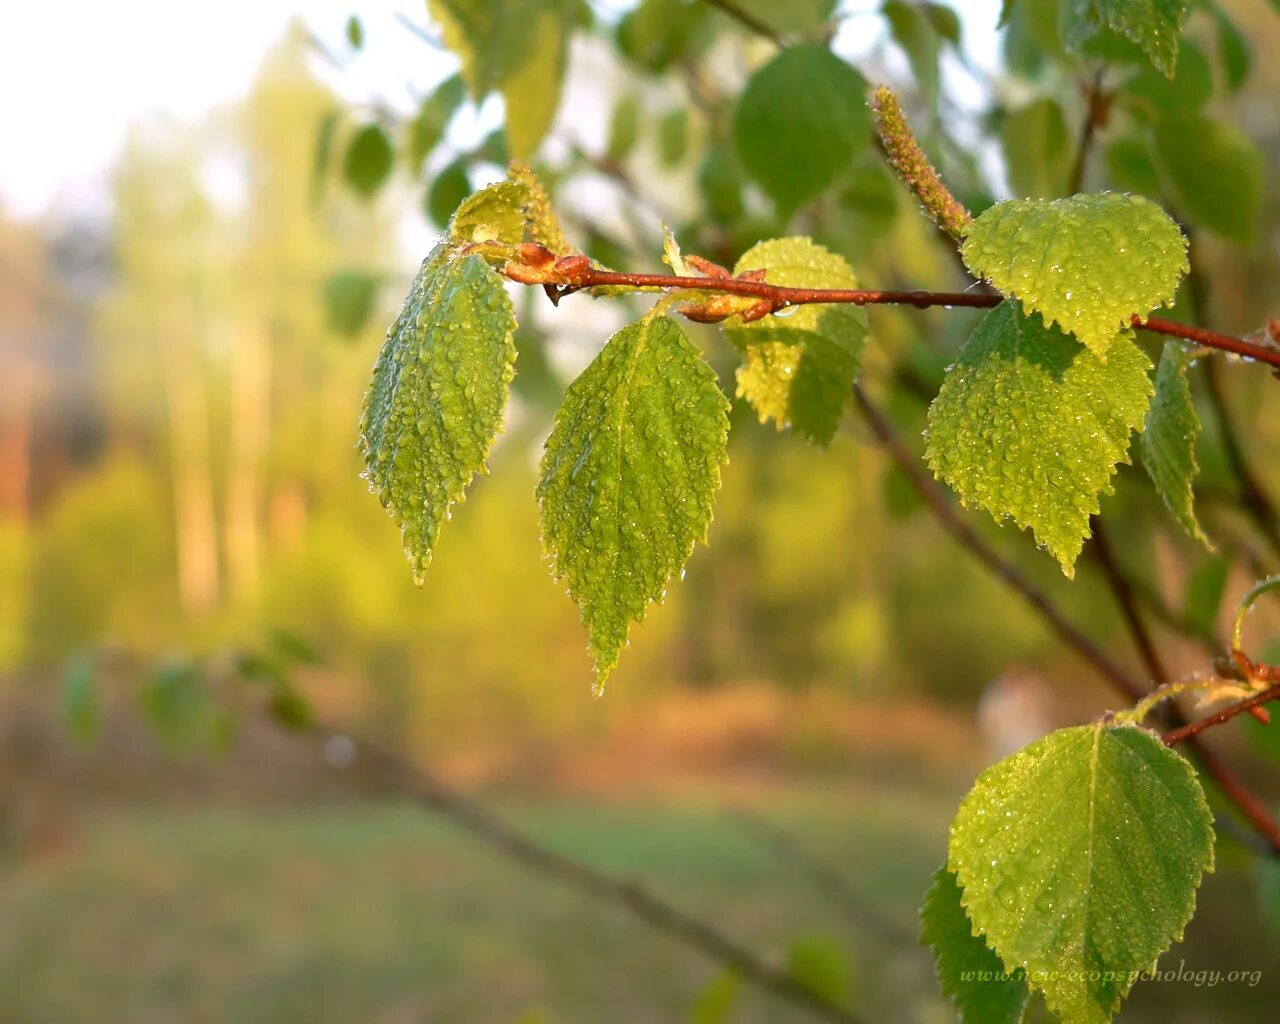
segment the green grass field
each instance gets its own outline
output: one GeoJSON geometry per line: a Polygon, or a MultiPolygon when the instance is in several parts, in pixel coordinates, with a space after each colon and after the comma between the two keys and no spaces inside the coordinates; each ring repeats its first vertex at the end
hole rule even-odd
{"type": "MultiPolygon", "coordinates": [[[[413,806],[373,804],[289,810],[120,811],[102,814],[79,829],[69,849],[39,861],[0,864],[0,1022],[19,1024],[194,1022],[659,1022],[688,1020],[691,1003],[718,971],[677,942],[508,861],[413,806]]],[[[875,925],[855,924],[848,909],[710,802],[658,800],[601,804],[567,799],[512,803],[506,811],[542,841],[617,874],[641,880],[768,956],[782,956],[789,938],[818,935],[844,947],[859,1015],[870,1022],[950,1020],[933,987],[928,956],[875,925]]],[[[914,932],[914,908],[941,853],[954,794],[927,798],[883,787],[842,786],[781,791],[754,800],[753,807],[838,868],[902,933],[914,932]]],[[[1212,968],[1261,968],[1265,976],[1258,986],[1145,985],[1121,1020],[1202,1021],[1266,1020],[1280,976],[1248,908],[1244,877],[1227,864],[1204,888],[1205,911],[1169,962],[1212,968]]],[[[729,1019],[736,1022],[800,1021],[808,1018],[748,992],[729,1019]]]]}

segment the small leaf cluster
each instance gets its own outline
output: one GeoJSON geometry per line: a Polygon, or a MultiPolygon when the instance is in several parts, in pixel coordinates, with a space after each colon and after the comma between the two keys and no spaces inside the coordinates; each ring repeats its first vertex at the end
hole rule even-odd
{"type": "MultiPolygon", "coordinates": [[[[555,577],[564,581],[588,631],[600,688],[618,661],[632,627],[664,595],[700,540],[705,542],[727,452],[729,402],[710,366],[676,319],[665,314],[666,301],[614,335],[567,390],[545,447],[537,493],[544,541],[555,577]]],[[[524,282],[563,285],[587,259],[574,253],[558,257],[543,243],[563,244],[540,183],[522,167],[511,178],[478,192],[458,208],[445,235],[423,264],[377,358],[359,429],[370,487],[398,524],[415,579],[421,585],[441,528],[475,476],[486,471],[489,452],[501,430],[515,368],[515,315],[498,268],[524,282]]],[[[743,357],[737,385],[761,416],[823,443],[830,441],[846,406],[867,331],[865,312],[854,307],[816,306],[798,310],[792,319],[731,317],[725,331],[743,357]]],[[[809,287],[851,287],[857,282],[845,261],[805,238],[784,238],[762,243],[742,258],[738,273],[757,273],[773,283],[809,287]]],[[[673,240],[668,259],[683,266],[673,240]]]]}

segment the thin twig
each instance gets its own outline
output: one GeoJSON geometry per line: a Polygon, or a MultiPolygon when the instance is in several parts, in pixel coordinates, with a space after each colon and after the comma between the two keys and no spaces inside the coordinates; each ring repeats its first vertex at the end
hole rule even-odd
{"type": "Polygon", "coordinates": [[[789,972],[763,960],[712,925],[671,904],[633,881],[618,878],[542,845],[493,812],[402,757],[365,740],[356,739],[344,731],[320,727],[314,732],[322,744],[340,739],[354,745],[355,760],[392,785],[515,862],[556,879],[597,900],[619,908],[737,974],[744,981],[821,1020],[843,1024],[859,1024],[858,1018],[795,979],[789,972]]]}
{"type": "MultiPolygon", "coordinates": [[[[1146,688],[1070,622],[1052,602],[988,544],[961,518],[940,490],[923,471],[882,412],[871,401],[859,384],[854,384],[854,394],[858,409],[886,450],[943,527],[967,550],[995,575],[1026,600],[1060,638],[1134,704],[1146,695],[1146,688]]],[[[1267,852],[1280,856],[1280,827],[1263,801],[1244,786],[1210,750],[1193,737],[1187,742],[1206,771],[1266,844],[1267,852]]]]}
{"type": "MultiPolygon", "coordinates": [[[[1099,519],[1095,516],[1093,542],[1090,549],[1101,568],[1147,671],[1157,684],[1156,689],[1170,684],[1171,678],[1159,655],[1155,644],[1137,606],[1134,591],[1115,557],[1099,519]]],[[[1280,825],[1262,800],[1250,791],[1221,760],[1217,754],[1206,746],[1193,733],[1185,737],[1190,752],[1255,831],[1266,841],[1268,854],[1280,855],[1280,825]]],[[[1174,727],[1174,733],[1185,726],[1185,719],[1176,705],[1168,705],[1164,710],[1165,719],[1174,727]]]]}
{"type": "Polygon", "coordinates": [[[1138,608],[1135,592],[1115,557],[1108,536],[1099,516],[1094,516],[1092,523],[1092,542],[1089,549],[1100,568],[1110,588],[1149,676],[1160,685],[1167,683],[1170,677],[1138,608]]]}
{"type": "Polygon", "coordinates": [[[1197,736],[1206,729],[1219,725],[1272,701],[1280,699],[1280,681],[1246,699],[1228,706],[1213,714],[1180,726],[1165,733],[1163,738],[1166,745],[1171,747],[1179,743],[1188,741],[1197,736]]]}
{"type": "MultiPolygon", "coordinates": [[[[581,290],[606,286],[701,292],[750,296],[770,302],[774,311],[807,304],[906,305],[921,309],[939,306],[952,307],[991,308],[1004,301],[1003,296],[976,292],[949,292],[881,290],[796,288],[736,277],[711,277],[617,272],[587,266],[573,270],[571,283],[548,283],[554,301],[581,290]]],[[[1136,315],[1132,317],[1133,325],[1152,332],[1196,342],[1207,347],[1240,355],[1280,368],[1280,348],[1262,345],[1213,331],[1154,317],[1144,318],[1136,315]]]]}

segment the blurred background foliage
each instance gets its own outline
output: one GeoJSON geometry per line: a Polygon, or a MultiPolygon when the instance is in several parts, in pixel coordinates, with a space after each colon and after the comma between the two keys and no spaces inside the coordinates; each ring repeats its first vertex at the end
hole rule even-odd
{"type": "MultiPolygon", "coordinates": [[[[740,402],[710,543],[641,628],[602,702],[590,699],[585,637],[541,556],[532,490],[539,450],[561,391],[628,311],[575,296],[555,311],[533,290],[514,295],[522,311],[515,401],[491,468],[446,528],[423,589],[413,588],[394,528],[362,483],[354,433],[369,367],[416,264],[461,197],[502,175],[513,154],[537,164],[576,243],[616,269],[657,269],[665,220],[686,250],[728,264],[759,238],[805,232],[845,256],[868,286],[950,289],[964,281],[953,257],[884,166],[863,123],[833,123],[823,92],[865,79],[894,83],[945,177],[975,212],[1005,195],[1056,197],[1069,189],[1088,111],[1095,111],[1083,188],[1139,191],[1170,207],[1191,235],[1194,273],[1177,315],[1249,335],[1279,312],[1280,18],[1265,0],[1197,3],[1171,82],[1119,37],[1097,36],[1080,55],[1063,49],[1056,1],[1016,2],[997,38],[997,4],[748,0],[719,3],[434,0],[393,17],[369,8],[339,26],[297,23],[266,57],[248,91],[198,123],[139,122],[122,144],[104,217],[0,218],[0,704],[3,708],[0,1017],[24,1021],[89,1020],[72,990],[108,992],[120,1019],[260,1020],[625,1020],[676,1020],[714,977],[655,938],[485,861],[439,830],[337,778],[248,714],[230,718],[188,678],[245,651],[290,649],[291,679],[321,718],[361,731],[494,795],[544,837],[620,870],[649,873],[760,942],[845,926],[716,810],[745,799],[827,852],[897,918],[902,936],[854,935],[852,999],[902,1020],[946,1019],[911,937],[913,908],[938,857],[949,811],[976,768],[1016,738],[1091,716],[1116,702],[1022,603],[941,533],[903,478],[851,418],[826,452],[756,422],[740,402]],[[379,32],[422,37],[408,98],[363,95],[347,76],[374,53],[379,32]],[[852,61],[749,88],[777,51],[769,35],[852,61]],[[116,970],[115,935],[145,936],[142,972],[116,970]],[[825,131],[836,156],[829,172],[793,173],[825,131]],[[136,727],[138,709],[175,732],[165,744],[136,727]],[[362,801],[338,817],[313,805],[348,797],[362,801]]],[[[1220,415],[1227,409],[1261,488],[1280,495],[1276,383],[1257,368],[1222,362],[1194,371],[1203,423],[1201,513],[1219,549],[1211,555],[1187,540],[1131,467],[1104,506],[1115,546],[1161,624],[1161,648],[1178,671],[1198,668],[1233,599],[1280,554],[1241,504],[1239,467],[1220,415]]],[[[874,309],[864,379],[916,444],[926,403],[976,317],[970,311],[874,309]]],[[[1099,575],[1087,565],[1071,584],[1024,537],[973,515],[970,520],[1096,640],[1136,665],[1099,575]]],[[[1129,1019],[1243,1020],[1280,991],[1280,974],[1257,989],[1139,992],[1129,1019]]],[[[1249,950],[1267,912],[1242,925],[1207,895],[1188,947],[1202,956],[1228,942],[1239,968],[1276,963],[1249,950]]],[[[702,1020],[783,1020],[783,1011],[706,990],[702,1020]]],[[[1240,852],[1210,888],[1252,905],[1251,866],[1240,852]]],[[[732,393],[732,353],[693,327],[732,393]]],[[[1254,769],[1274,758],[1274,741],[1250,747],[1254,769]]]]}

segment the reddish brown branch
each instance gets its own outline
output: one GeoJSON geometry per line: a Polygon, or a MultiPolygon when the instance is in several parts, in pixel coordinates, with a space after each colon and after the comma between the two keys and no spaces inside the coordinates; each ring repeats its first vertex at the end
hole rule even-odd
{"type": "MultiPolygon", "coordinates": [[[[1003,581],[1039,613],[1051,630],[1134,704],[1146,694],[1146,688],[1068,620],[1053,602],[969,526],[942,492],[925,473],[884,415],[859,385],[854,384],[854,395],[859,410],[878,439],[942,526],[995,576],[1003,581]]],[[[1264,801],[1248,790],[1221,761],[1216,754],[1193,735],[1186,740],[1200,764],[1222,792],[1265,843],[1266,852],[1280,856],[1280,827],[1264,801]]]]}
{"type": "Polygon", "coordinates": [[[1246,699],[1228,706],[1213,714],[1183,725],[1164,734],[1164,742],[1171,747],[1181,742],[1190,740],[1206,729],[1222,724],[1241,714],[1248,713],[1254,709],[1280,698],[1280,682],[1277,682],[1246,699]]]}
{"type": "MultiPolygon", "coordinates": [[[[881,290],[793,288],[737,277],[704,277],[618,272],[584,266],[573,268],[566,283],[552,280],[521,283],[545,283],[553,301],[581,290],[606,286],[673,291],[696,291],[754,297],[769,302],[773,312],[793,306],[814,304],[905,305],[917,308],[950,307],[991,308],[1003,302],[1003,296],[976,292],[950,292],[881,290]]],[[[1154,317],[1144,318],[1135,315],[1132,320],[1135,327],[1250,358],[1280,369],[1280,349],[1258,344],[1210,330],[1154,317]]],[[[509,264],[504,270],[512,279],[521,280],[512,274],[520,265],[509,264]]]]}

